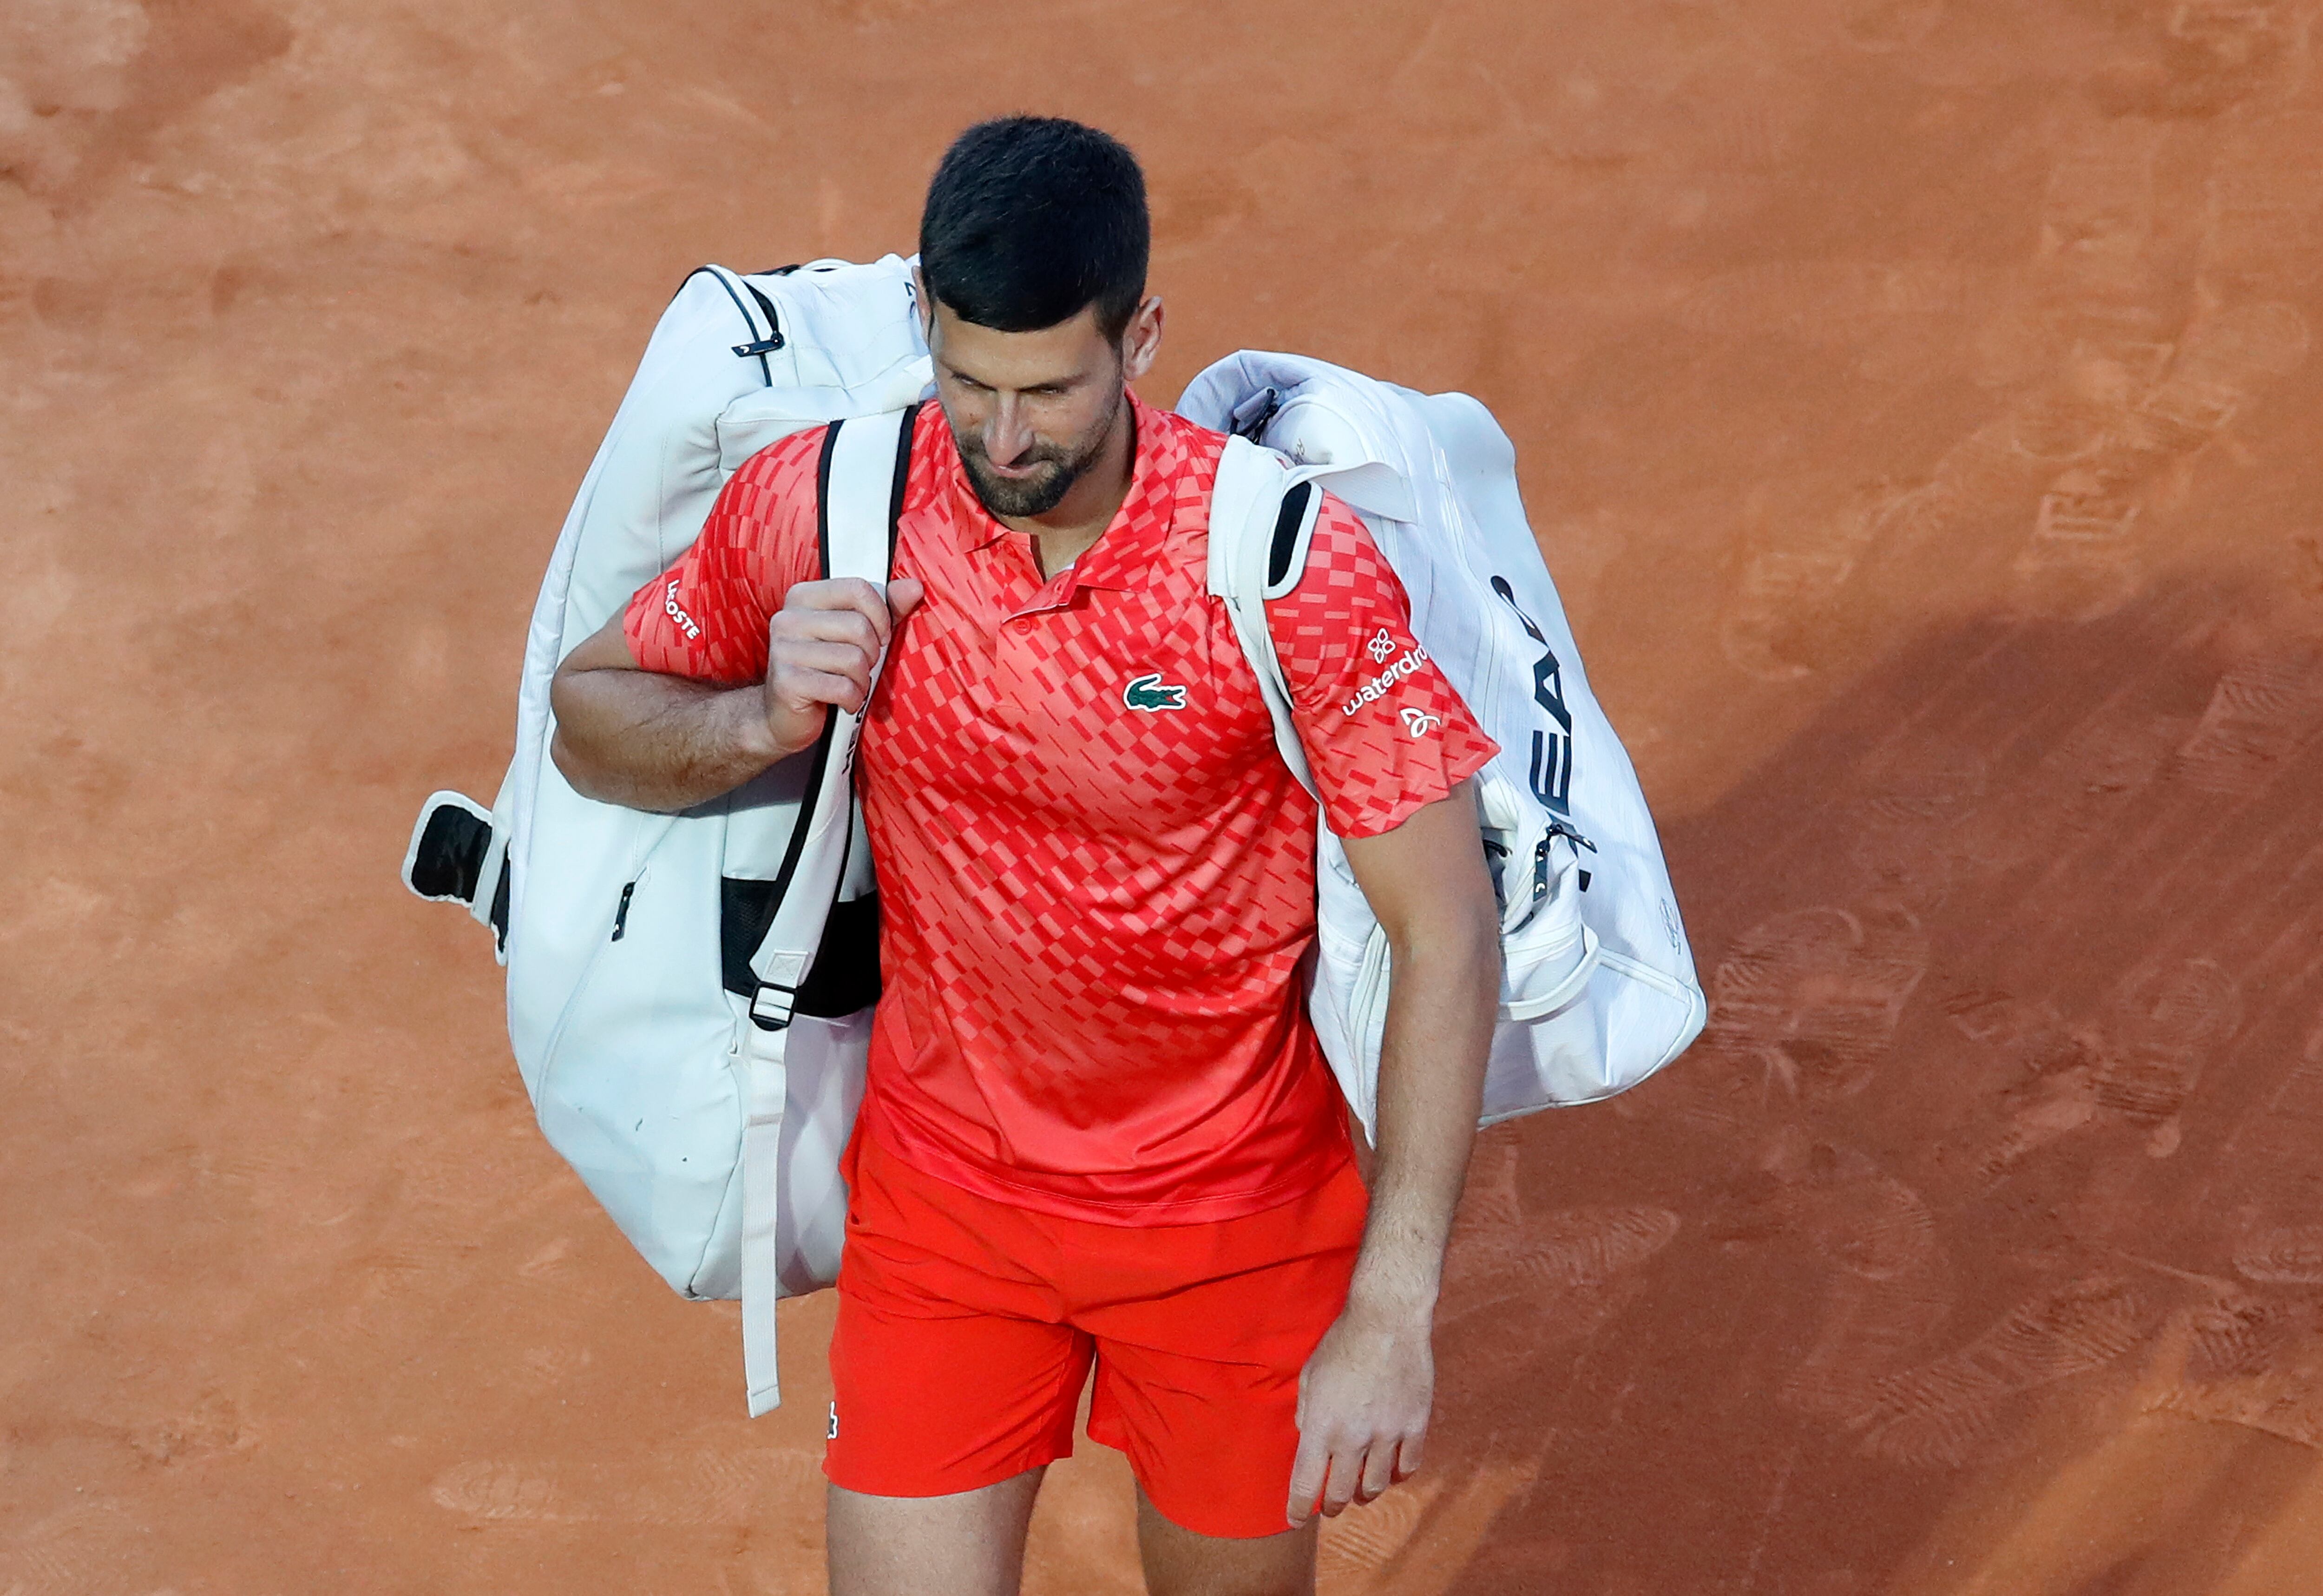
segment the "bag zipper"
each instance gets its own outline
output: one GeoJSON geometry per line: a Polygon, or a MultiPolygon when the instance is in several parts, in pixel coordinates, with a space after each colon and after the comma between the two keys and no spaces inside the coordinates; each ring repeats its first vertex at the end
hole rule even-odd
{"type": "Polygon", "coordinates": [[[543,1050],[537,1094],[546,1095],[561,1046],[580,997],[593,975],[595,965],[610,947],[625,936],[627,914],[637,888],[650,877],[652,853],[668,835],[675,817],[660,816],[660,825],[641,824],[630,846],[630,876],[621,890],[610,935],[597,940],[578,977],[574,980],[543,1050]],[[652,838],[650,844],[643,841],[648,833],[652,838]]]}

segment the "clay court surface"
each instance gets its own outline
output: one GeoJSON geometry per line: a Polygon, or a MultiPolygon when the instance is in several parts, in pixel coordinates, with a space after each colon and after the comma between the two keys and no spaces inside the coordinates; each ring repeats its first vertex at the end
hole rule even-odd
{"type": "MultiPolygon", "coordinates": [[[[1295,349],[1491,403],[1518,442],[1529,507],[1600,689],[1655,801],[1714,1014],[1692,1053],[1628,1098],[1493,1131],[1481,1143],[1441,1316],[1439,1429],[1424,1478],[1326,1533],[1327,1591],[1615,1596],[2290,1596],[2323,1582],[2323,103],[2312,0],[1468,0],[1364,5],[803,4],[12,0],[0,12],[0,1594],[31,1596],[679,1591],[754,1596],[818,1590],[825,1297],[785,1307],[785,1408],[745,1420],[735,1311],[671,1297],[538,1138],[507,1052],[485,934],[394,880],[416,803],[439,784],[490,795],[508,753],[523,626],[556,527],[655,316],[685,270],[909,249],[925,177],[950,133],[979,114],[1036,107],[1103,122],[1149,163],[1170,327],[1154,399],[1237,345],[1295,349]]],[[[1136,1590],[1125,1465],[1087,1442],[1042,1499],[1027,1588],[1051,1596],[1136,1590]]]]}

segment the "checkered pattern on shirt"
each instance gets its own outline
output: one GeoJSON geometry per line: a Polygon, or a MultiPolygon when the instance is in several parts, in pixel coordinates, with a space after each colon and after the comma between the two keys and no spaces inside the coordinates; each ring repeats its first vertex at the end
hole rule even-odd
{"type": "MultiPolygon", "coordinates": [[[[1314,804],[1280,761],[1256,681],[1205,577],[1208,500],[1224,438],[1136,403],[1137,450],[1128,495],[1104,536],[1075,565],[1044,580],[1028,538],[995,522],[974,497],[939,408],[921,412],[895,571],[926,582],[929,597],[905,623],[867,718],[858,766],[882,895],[884,977],[865,1111],[867,1129],[905,1160],[969,1188],[1046,1212],[1121,1222],[1195,1222],[1250,1213],[1320,1183],[1344,1158],[1342,1112],[1299,1000],[1298,963],[1313,933],[1314,804]],[[1183,709],[1133,707],[1129,685],[1144,678],[1164,703],[1183,689],[1183,709]]],[[[1357,518],[1327,498],[1301,586],[1269,610],[1298,721],[1335,830],[1354,836],[1384,831],[1481,766],[1493,750],[1439,672],[1415,655],[1403,592],[1357,518]]],[[[814,573],[814,433],[775,445],[746,464],[718,503],[694,551],[632,601],[628,631],[641,664],[723,683],[763,675],[767,619],[789,584],[814,573]]]]}

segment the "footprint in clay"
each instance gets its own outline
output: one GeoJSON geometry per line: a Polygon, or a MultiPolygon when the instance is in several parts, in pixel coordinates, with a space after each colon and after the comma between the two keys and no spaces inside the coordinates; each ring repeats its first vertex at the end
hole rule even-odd
{"type": "Polygon", "coordinates": [[[2229,670],[2220,680],[2199,722],[2171,764],[2169,775],[2197,790],[2231,799],[2254,798],[2271,783],[2294,755],[2323,729],[2323,645],[2309,644],[2292,650],[2245,662],[2229,670]]]}
{"type": "Polygon", "coordinates": [[[1867,1088],[1888,1050],[1904,1005],[1927,969],[1927,939],[1915,917],[1898,906],[1871,906],[1859,913],[1828,906],[1776,916],[1746,932],[1715,970],[1703,1053],[1726,1061],[1762,1096],[1780,1092],[1794,1099],[1822,1102],[1851,1096],[1867,1088]]]}
{"type": "Polygon", "coordinates": [[[428,1493],[437,1507],[474,1520],[551,1524],[610,1523],[686,1527],[741,1527],[770,1517],[795,1516],[811,1509],[821,1481],[819,1459],[804,1452],[763,1449],[745,1452],[684,1451],[604,1464],[576,1463],[567,1459],[477,1460],[457,1464],[438,1476],[428,1493]]]}
{"type": "Polygon", "coordinates": [[[2156,1316],[2126,1280],[2101,1274],[2089,1277],[2019,1306],[1965,1345],[1944,1356],[1875,1381],[1869,1400],[1842,1418],[1843,1426],[1860,1435],[1867,1453],[1900,1463],[1957,1466],[1968,1461],[1997,1428],[2009,1399],[2107,1365],[2146,1339],[2156,1316]]]}
{"type": "Polygon", "coordinates": [[[1518,1305],[1532,1308],[1538,1321],[1529,1327],[1525,1344],[1532,1350],[1586,1332],[1612,1304],[1602,1299],[1602,1289],[1629,1274],[1668,1246],[1682,1226],[1677,1214],[1648,1204],[1579,1206],[1531,1216],[1524,1214],[1517,1189],[1518,1148],[1512,1141],[1481,1148],[1454,1227],[1438,1313],[1439,1323],[1448,1325],[1488,1309],[1518,1305]]]}
{"type": "Polygon", "coordinates": [[[1778,1399],[1792,1410],[1839,1420],[1869,1402],[1875,1380],[1924,1353],[1951,1311],[1953,1295],[1950,1261],[1930,1207],[1918,1193],[1860,1151],[1813,1141],[1802,1128],[1786,1125],[1768,1144],[1740,1200],[1714,1234],[1731,1248],[1769,1245],[1804,1256],[1824,1270],[1813,1340],[1784,1380],[1778,1399]]]}
{"type": "Polygon", "coordinates": [[[2313,1448],[2323,1445],[2323,1314],[2312,1299],[2261,1298],[2226,1289],[2210,1299],[2180,1311],[2163,1333],[2163,1345],[2180,1355],[2161,1357],[2144,1406],[2215,1423],[2237,1425],[2313,1448]]]}
{"type": "Polygon", "coordinates": [[[1966,1037],[1986,1048],[2006,1079],[1993,1101],[2002,1122],[1998,1133],[1981,1141],[1975,1165],[1987,1183],[1998,1182],[2022,1160],[2097,1120],[2100,1072],[2105,1063],[2104,1042],[2093,1028],[2067,1027],[2051,1004],[2027,1003],[2001,989],[1972,989],[1955,995],[1943,1007],[1955,1027],[1966,1037]]]}
{"type": "Polygon", "coordinates": [[[2239,983],[2214,960],[2200,958],[2141,972],[2120,996],[2121,1015],[2113,1028],[2118,1042],[2099,1070],[2097,1086],[2098,1105],[2144,1126],[2159,1127],[2174,1121],[2192,1096],[2210,1057],[2240,1023],[2239,983]]]}
{"type": "Polygon", "coordinates": [[[2272,1225],[2248,1234],[2233,1252],[2235,1270],[2247,1280],[2274,1285],[2306,1286],[2323,1285],[2323,1225],[2272,1225]]]}
{"type": "Polygon", "coordinates": [[[6,1545],[0,1545],[0,1596],[113,1596],[116,1592],[162,1592],[170,1588],[153,1544],[157,1538],[142,1517],[112,1501],[75,1500],[72,1506],[13,1530],[6,1545]]]}

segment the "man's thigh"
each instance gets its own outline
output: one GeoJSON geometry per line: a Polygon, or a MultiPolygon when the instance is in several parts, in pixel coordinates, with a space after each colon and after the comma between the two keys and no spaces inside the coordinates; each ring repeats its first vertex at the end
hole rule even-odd
{"type": "Polygon", "coordinates": [[[831,1596],[1015,1596],[1020,1587],[1027,1526],[1043,1469],[1037,1468],[981,1489],[934,1497],[886,1497],[859,1493],[832,1484],[827,1492],[827,1538],[831,1596]]]}
{"type": "Polygon", "coordinates": [[[1219,1537],[1201,1535],[1178,1525],[1160,1512],[1141,1488],[1138,1493],[1138,1538],[1148,1596],[1310,1596],[1315,1590],[1316,1553],[1321,1517],[1311,1518],[1302,1528],[1261,1537],[1219,1537]]]}

